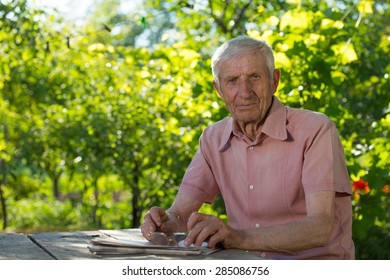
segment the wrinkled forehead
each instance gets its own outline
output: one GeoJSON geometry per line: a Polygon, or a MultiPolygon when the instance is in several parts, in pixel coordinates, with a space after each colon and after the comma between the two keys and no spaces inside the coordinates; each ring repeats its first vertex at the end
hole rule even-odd
{"type": "Polygon", "coordinates": [[[239,48],[227,47],[227,48],[220,50],[220,52],[214,55],[217,57],[212,58],[215,60],[215,64],[217,65],[227,61],[229,61],[234,59],[238,59],[244,56],[253,56],[251,57],[259,56],[263,56],[264,54],[264,50],[260,49],[256,46],[245,46],[241,48],[239,48]]]}
{"type": "Polygon", "coordinates": [[[218,65],[219,71],[219,77],[222,78],[222,76],[233,75],[240,73],[259,72],[265,73],[269,71],[268,66],[265,55],[259,50],[253,50],[246,53],[242,53],[236,56],[226,59],[219,61],[218,65]]]}

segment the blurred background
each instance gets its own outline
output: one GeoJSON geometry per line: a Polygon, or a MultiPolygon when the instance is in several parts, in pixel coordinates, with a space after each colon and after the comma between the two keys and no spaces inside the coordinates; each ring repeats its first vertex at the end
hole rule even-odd
{"type": "MultiPolygon", "coordinates": [[[[390,126],[390,15],[389,2],[385,0],[318,0],[314,1],[208,0],[112,0],[66,1],[0,0],[0,230],[17,232],[62,231],[88,229],[113,229],[138,227],[146,211],[153,205],[169,207],[177,191],[186,168],[197,148],[199,135],[206,126],[225,117],[227,112],[213,89],[210,62],[211,55],[220,44],[240,33],[267,40],[274,48],[277,67],[282,70],[281,82],[277,95],[286,105],[323,112],[335,121],[341,136],[351,181],[354,217],[353,234],[358,259],[390,259],[390,154],[389,130],[390,126]]],[[[223,201],[219,197],[214,204],[203,207],[201,211],[226,218],[223,201]]]]}

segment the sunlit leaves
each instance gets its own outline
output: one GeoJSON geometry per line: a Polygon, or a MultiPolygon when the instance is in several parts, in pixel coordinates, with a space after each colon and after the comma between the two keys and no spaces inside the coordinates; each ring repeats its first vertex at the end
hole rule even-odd
{"type": "Polygon", "coordinates": [[[281,18],[280,23],[280,30],[283,31],[288,27],[295,32],[297,32],[305,30],[309,28],[312,24],[313,18],[314,16],[312,11],[308,11],[296,9],[292,10],[290,10],[285,13],[281,18]]]}
{"type": "Polygon", "coordinates": [[[348,42],[342,42],[338,44],[336,44],[332,46],[332,50],[334,51],[336,56],[337,56],[341,59],[341,63],[343,64],[347,64],[354,61],[358,59],[357,55],[355,51],[354,47],[350,41],[346,41],[348,42]]]}
{"type": "Polygon", "coordinates": [[[321,22],[321,29],[327,29],[331,28],[342,29],[344,25],[342,21],[338,20],[339,21],[334,21],[334,20],[327,18],[323,18],[321,22]]]}
{"type": "Polygon", "coordinates": [[[373,7],[374,1],[372,0],[360,0],[357,6],[358,11],[363,14],[372,14],[373,12],[373,7]]]}

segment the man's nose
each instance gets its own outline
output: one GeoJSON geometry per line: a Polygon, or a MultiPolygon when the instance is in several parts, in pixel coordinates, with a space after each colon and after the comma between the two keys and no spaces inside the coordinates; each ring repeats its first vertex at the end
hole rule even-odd
{"type": "Polygon", "coordinates": [[[243,96],[241,97],[246,97],[251,95],[252,90],[252,86],[250,81],[245,79],[244,81],[244,79],[239,82],[239,95],[243,96]]]}

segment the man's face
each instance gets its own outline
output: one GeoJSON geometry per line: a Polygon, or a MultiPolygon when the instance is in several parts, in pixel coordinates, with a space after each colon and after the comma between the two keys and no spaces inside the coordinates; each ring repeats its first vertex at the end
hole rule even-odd
{"type": "Polygon", "coordinates": [[[221,63],[219,74],[219,86],[216,81],[212,81],[214,86],[225,103],[233,118],[240,124],[247,124],[252,123],[257,124],[263,121],[272,102],[272,97],[277,88],[280,76],[279,70],[275,70],[271,77],[264,55],[259,51],[252,51],[227,61],[221,63]]]}

